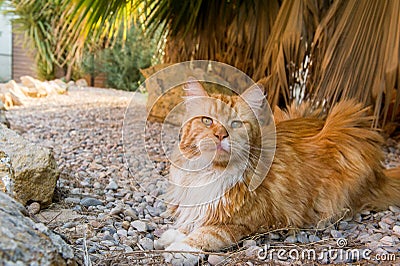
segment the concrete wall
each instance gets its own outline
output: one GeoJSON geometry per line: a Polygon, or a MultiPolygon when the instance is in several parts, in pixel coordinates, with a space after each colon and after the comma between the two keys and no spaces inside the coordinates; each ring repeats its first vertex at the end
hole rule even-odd
{"type": "Polygon", "coordinates": [[[2,10],[0,7],[0,82],[10,80],[12,77],[12,28],[10,18],[2,14],[2,10]]]}

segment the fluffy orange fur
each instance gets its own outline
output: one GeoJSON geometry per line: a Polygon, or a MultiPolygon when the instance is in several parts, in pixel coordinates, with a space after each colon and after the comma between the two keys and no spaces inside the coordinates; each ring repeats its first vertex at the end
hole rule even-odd
{"type": "MultiPolygon", "coordinates": [[[[364,208],[375,209],[383,209],[391,205],[400,205],[400,169],[386,170],[382,167],[383,153],[381,149],[382,136],[371,128],[371,119],[362,105],[353,100],[338,102],[326,117],[321,117],[319,111],[310,111],[309,106],[304,104],[300,106],[293,105],[286,111],[275,109],[276,143],[276,151],[269,171],[261,185],[251,192],[248,187],[249,179],[254,168],[254,160],[249,159],[249,164],[241,177],[234,181],[232,186],[208,189],[212,195],[212,189],[219,189],[223,196],[214,201],[198,206],[184,207],[185,200],[198,197],[185,187],[173,187],[168,195],[174,204],[170,210],[176,218],[176,227],[187,236],[182,241],[191,247],[203,250],[218,250],[233,244],[244,237],[269,228],[314,226],[343,214],[346,209],[354,213],[364,208]]],[[[175,159],[182,162],[200,155],[199,142],[203,139],[211,139],[216,146],[225,138],[249,147],[251,156],[258,155],[258,147],[262,138],[257,127],[256,115],[248,113],[243,106],[245,102],[238,96],[211,95],[216,101],[202,106],[214,118],[213,124],[199,116],[190,119],[182,128],[182,136],[180,144],[180,153],[175,159]],[[233,111],[244,117],[241,126],[246,129],[248,141],[244,140],[244,133],[239,130],[227,129],[225,124],[218,121],[232,121],[233,111]],[[230,107],[225,109],[222,105],[230,107]]],[[[182,170],[171,167],[171,178],[181,185],[189,186],[198,183],[201,176],[220,171],[228,165],[226,150],[217,155],[207,170],[185,174],[182,170]]],[[[188,98],[195,96],[207,96],[205,90],[201,91],[200,84],[196,84],[193,92],[188,91],[188,98]]],[[[235,157],[231,149],[231,159],[235,164],[235,157]]],[[[249,99],[251,104],[258,105],[257,101],[249,99]]],[[[234,166],[226,171],[236,171],[234,166]]],[[[252,106],[255,110],[260,106],[252,106]]],[[[189,107],[188,114],[193,111],[189,107]]]]}

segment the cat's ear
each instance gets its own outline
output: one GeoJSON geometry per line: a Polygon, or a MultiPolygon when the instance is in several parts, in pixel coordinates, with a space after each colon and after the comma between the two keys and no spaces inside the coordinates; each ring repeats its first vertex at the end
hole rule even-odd
{"type": "Polygon", "coordinates": [[[209,96],[208,95],[206,91],[202,85],[201,86],[200,82],[193,77],[188,77],[187,82],[184,86],[184,89],[186,97],[207,96],[205,97],[209,96]]]}
{"type": "Polygon", "coordinates": [[[241,95],[242,99],[246,100],[245,101],[257,115],[261,112],[265,105],[266,101],[264,93],[264,89],[262,85],[258,84],[254,84],[244,92],[241,95]]]}

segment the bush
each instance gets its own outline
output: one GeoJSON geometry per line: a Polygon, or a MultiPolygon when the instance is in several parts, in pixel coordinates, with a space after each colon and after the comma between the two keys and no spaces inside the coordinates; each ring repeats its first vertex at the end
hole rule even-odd
{"type": "Polygon", "coordinates": [[[144,35],[140,27],[136,26],[137,27],[132,27],[125,41],[124,42],[122,36],[119,36],[112,47],[106,48],[86,55],[83,61],[82,67],[84,72],[93,76],[103,73],[106,73],[106,85],[113,88],[131,91],[135,91],[144,79],[139,70],[142,68],[146,68],[159,61],[156,55],[157,44],[155,40],[151,40],[144,35]]]}

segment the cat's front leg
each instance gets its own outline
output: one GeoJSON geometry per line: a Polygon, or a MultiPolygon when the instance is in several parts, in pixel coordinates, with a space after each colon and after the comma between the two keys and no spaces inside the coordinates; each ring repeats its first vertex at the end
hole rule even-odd
{"type": "Polygon", "coordinates": [[[199,259],[203,258],[205,256],[198,252],[205,251],[217,251],[234,244],[247,235],[251,233],[248,227],[239,225],[212,225],[208,226],[204,226],[196,229],[181,241],[175,242],[168,246],[165,250],[168,251],[174,251],[170,253],[165,253],[164,256],[167,262],[172,262],[173,264],[184,265],[196,265],[199,259]],[[181,253],[175,251],[185,251],[181,253]]]}
{"type": "Polygon", "coordinates": [[[165,249],[173,243],[177,243],[181,242],[186,238],[186,234],[185,234],[178,230],[172,229],[168,229],[170,230],[165,231],[159,239],[155,241],[154,245],[156,250],[157,249],[160,250],[165,249]]]}
{"type": "Polygon", "coordinates": [[[214,225],[204,226],[200,227],[189,234],[190,235],[182,241],[192,247],[202,250],[211,251],[217,251],[222,249],[233,245],[237,243],[244,237],[252,233],[248,227],[241,225],[230,224],[226,225],[214,225]]]}

